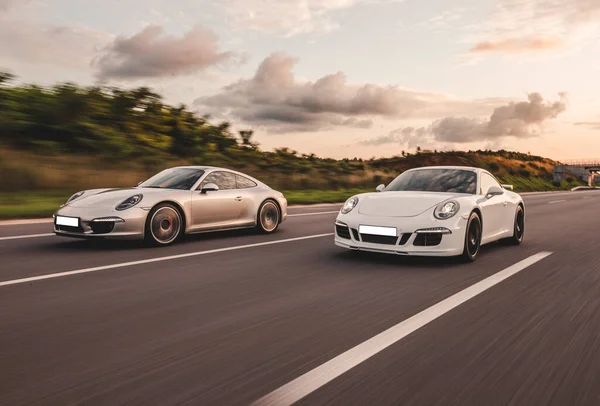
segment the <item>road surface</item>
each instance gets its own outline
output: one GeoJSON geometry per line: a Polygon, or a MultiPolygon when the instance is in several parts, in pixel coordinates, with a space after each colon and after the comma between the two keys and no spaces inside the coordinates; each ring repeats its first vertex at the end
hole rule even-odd
{"type": "Polygon", "coordinates": [[[600,193],[590,192],[526,195],[527,217],[525,242],[519,247],[496,244],[484,247],[478,260],[470,265],[446,259],[420,259],[346,252],[333,245],[333,223],[338,207],[330,206],[290,209],[291,216],[273,236],[241,232],[192,236],[172,247],[153,249],[134,244],[89,242],[51,236],[51,223],[0,225],[0,405],[289,405],[444,405],[600,405],[600,193]]]}

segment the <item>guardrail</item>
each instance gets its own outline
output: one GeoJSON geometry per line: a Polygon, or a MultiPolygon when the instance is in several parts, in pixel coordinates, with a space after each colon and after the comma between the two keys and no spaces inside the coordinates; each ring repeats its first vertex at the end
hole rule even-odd
{"type": "Polygon", "coordinates": [[[600,166],[600,158],[595,158],[597,159],[588,159],[568,160],[564,160],[558,161],[561,165],[568,166],[579,166],[583,167],[590,166],[600,166]]]}

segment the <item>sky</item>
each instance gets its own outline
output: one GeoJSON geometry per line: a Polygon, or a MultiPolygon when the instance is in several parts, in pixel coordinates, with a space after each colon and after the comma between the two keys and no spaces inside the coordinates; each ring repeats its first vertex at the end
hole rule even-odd
{"type": "Polygon", "coordinates": [[[104,84],[128,87],[147,86],[162,94],[168,103],[182,103],[201,115],[210,114],[214,121],[228,120],[235,131],[251,129],[263,149],[282,147],[333,158],[366,158],[391,156],[421,148],[435,150],[506,149],[530,153],[561,160],[600,157],[600,0],[361,0],[15,0],[0,0],[0,70],[16,74],[20,81],[50,85],[68,80],[83,85],[104,84]]]}

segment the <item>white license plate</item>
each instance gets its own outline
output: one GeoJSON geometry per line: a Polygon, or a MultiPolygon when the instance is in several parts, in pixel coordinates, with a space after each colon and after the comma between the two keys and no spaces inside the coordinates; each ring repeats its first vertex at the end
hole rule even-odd
{"type": "Polygon", "coordinates": [[[67,217],[61,216],[57,216],[56,219],[56,223],[57,225],[74,227],[78,227],[79,225],[79,218],[67,217]]]}
{"type": "Polygon", "coordinates": [[[390,236],[397,237],[397,229],[393,227],[366,226],[360,225],[359,228],[359,233],[364,234],[384,236],[390,236]]]}

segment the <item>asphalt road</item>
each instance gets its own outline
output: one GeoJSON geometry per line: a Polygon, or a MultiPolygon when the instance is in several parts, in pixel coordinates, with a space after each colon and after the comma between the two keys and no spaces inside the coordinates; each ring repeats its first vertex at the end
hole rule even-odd
{"type": "Polygon", "coordinates": [[[426,259],[351,253],[334,247],[332,234],[336,206],[291,209],[291,216],[274,235],[264,236],[242,231],[194,236],[173,247],[151,249],[128,243],[94,243],[51,236],[51,224],[0,225],[0,405],[250,405],[282,405],[302,392],[298,405],[600,405],[600,192],[526,195],[527,217],[525,242],[519,248],[497,243],[484,247],[477,262],[470,265],[447,259],[426,259]],[[368,357],[364,355],[374,348],[373,337],[388,343],[368,357]],[[464,296],[489,282],[488,286],[466,301],[464,296]],[[498,274],[515,273],[498,283],[498,274]]]}

